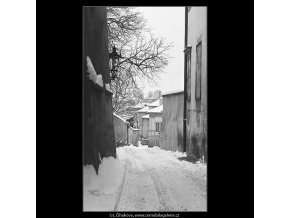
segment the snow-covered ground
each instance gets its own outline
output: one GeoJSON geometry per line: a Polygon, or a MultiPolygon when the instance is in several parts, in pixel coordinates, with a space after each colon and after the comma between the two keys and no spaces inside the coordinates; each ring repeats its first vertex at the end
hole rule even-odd
{"type": "Polygon", "coordinates": [[[202,211],[206,211],[207,206],[206,165],[201,163],[194,163],[186,161],[186,154],[181,152],[175,152],[163,150],[158,147],[149,148],[148,146],[140,146],[136,147],[132,145],[117,148],[117,159],[111,158],[104,158],[100,167],[100,172],[98,176],[93,174],[93,167],[89,166],[84,166],[84,210],[109,211],[202,211]]]}
{"type": "Polygon", "coordinates": [[[99,168],[99,173],[97,176],[92,165],[88,165],[83,167],[83,211],[113,211],[116,203],[116,200],[119,194],[124,174],[125,167],[123,163],[119,160],[112,157],[107,158],[103,158],[101,164],[99,168]]]}

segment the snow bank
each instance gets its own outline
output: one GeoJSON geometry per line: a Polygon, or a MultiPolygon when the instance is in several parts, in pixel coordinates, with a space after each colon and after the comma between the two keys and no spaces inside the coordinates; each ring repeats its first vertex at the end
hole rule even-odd
{"type": "Polygon", "coordinates": [[[119,186],[122,182],[123,172],[124,174],[124,168],[123,163],[119,162],[121,161],[112,157],[108,157],[110,158],[104,158],[99,169],[99,175],[98,175],[100,182],[100,188],[102,192],[107,194],[111,194],[117,191],[119,186]]]}
{"type": "MultiPolygon", "coordinates": [[[[186,160],[187,155],[186,152],[174,151],[164,150],[157,146],[153,146],[155,147],[148,148],[148,151],[157,155],[160,159],[161,162],[163,158],[164,160],[168,159],[172,159],[170,160],[173,161],[182,165],[183,169],[189,170],[196,173],[201,175],[203,178],[205,175],[205,181],[206,179],[207,165],[198,161],[197,160],[194,164],[191,162],[186,160]],[[184,158],[184,160],[181,159],[184,158]]],[[[135,147],[136,149],[140,149],[139,147],[135,147]]],[[[158,163],[155,164],[158,165],[158,163]]]]}
{"type": "Polygon", "coordinates": [[[107,91],[108,91],[112,92],[109,84],[107,82],[105,85],[107,91]]]}
{"type": "Polygon", "coordinates": [[[97,74],[92,63],[90,58],[87,55],[87,67],[89,75],[89,79],[93,81],[95,83],[102,87],[103,87],[103,83],[102,76],[101,74],[97,75],[97,74]]]}
{"type": "Polygon", "coordinates": [[[97,176],[92,165],[88,165],[83,167],[83,176],[84,206],[84,211],[88,211],[113,210],[115,205],[120,186],[121,186],[124,174],[124,166],[122,162],[118,159],[111,157],[103,158],[101,163],[99,167],[99,172],[97,176]]]}

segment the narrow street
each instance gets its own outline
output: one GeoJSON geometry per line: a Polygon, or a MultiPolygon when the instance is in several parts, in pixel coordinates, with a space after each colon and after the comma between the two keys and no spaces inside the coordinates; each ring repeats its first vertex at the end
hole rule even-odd
{"type": "Polygon", "coordinates": [[[183,159],[187,158],[184,153],[161,150],[159,147],[148,148],[147,146],[126,146],[117,148],[118,159],[125,164],[125,173],[118,198],[115,207],[115,211],[206,211],[207,206],[206,185],[206,165],[198,163],[193,163],[183,159]]]}

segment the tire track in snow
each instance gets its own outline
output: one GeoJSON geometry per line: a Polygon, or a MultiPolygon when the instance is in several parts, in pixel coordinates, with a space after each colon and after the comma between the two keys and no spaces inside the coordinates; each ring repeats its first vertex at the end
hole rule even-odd
{"type": "Polygon", "coordinates": [[[157,155],[161,163],[164,163],[159,166],[164,168],[164,170],[168,170],[176,168],[179,170],[175,172],[178,174],[178,175],[191,182],[192,186],[194,187],[196,191],[198,191],[203,198],[207,198],[207,186],[206,173],[203,175],[201,175],[198,169],[201,166],[195,166],[197,167],[193,171],[189,170],[184,167],[184,164],[194,164],[192,163],[188,163],[185,161],[181,161],[177,159],[177,157],[173,159],[171,158],[164,157],[164,155],[154,151],[150,149],[144,149],[144,151],[145,151],[152,156],[152,157],[157,155]]]}
{"type": "Polygon", "coordinates": [[[173,206],[172,208],[173,202],[171,201],[171,197],[169,195],[169,191],[166,186],[164,186],[161,180],[155,172],[151,171],[151,173],[148,169],[148,173],[152,179],[154,183],[155,188],[157,193],[160,204],[163,207],[160,207],[160,211],[171,211],[175,208],[173,206]]]}
{"type": "Polygon", "coordinates": [[[150,149],[144,149],[148,155],[144,155],[139,152],[134,153],[134,155],[137,159],[142,160],[143,165],[146,166],[146,169],[151,169],[147,172],[149,172],[155,184],[156,188],[161,204],[165,210],[192,211],[202,211],[206,210],[206,191],[200,187],[200,182],[205,183],[199,180],[197,175],[199,166],[195,165],[192,172],[190,169],[184,167],[184,164],[188,164],[191,165],[192,163],[183,162],[170,156],[167,157],[160,153],[150,149]]]}
{"type": "Polygon", "coordinates": [[[124,189],[120,198],[121,207],[116,207],[116,210],[120,209],[135,210],[140,210],[179,211],[202,211],[206,210],[206,199],[202,196],[203,192],[197,189],[199,185],[197,184],[198,180],[195,169],[193,171],[184,168],[184,164],[178,160],[163,155],[148,149],[141,149],[128,147],[124,149],[127,155],[128,171],[125,177],[131,177],[125,180],[124,189]]]}
{"type": "Polygon", "coordinates": [[[125,149],[126,155],[126,160],[128,167],[121,197],[116,208],[117,211],[149,211],[155,211],[159,210],[159,206],[158,197],[156,191],[153,187],[154,187],[153,182],[149,175],[147,175],[145,171],[142,163],[137,159],[133,152],[129,147],[125,149]]]}
{"type": "Polygon", "coordinates": [[[119,203],[122,195],[124,184],[126,178],[127,172],[127,164],[125,161],[125,171],[123,177],[122,182],[118,196],[116,202],[114,209],[114,211],[117,211],[118,209],[119,203]]]}
{"type": "MultiPolygon", "coordinates": [[[[167,172],[168,172],[168,167],[167,169],[162,166],[152,167],[152,160],[157,158],[155,153],[148,152],[149,156],[149,159],[147,159],[141,154],[137,152],[140,150],[136,150],[136,152],[131,151],[130,149],[130,154],[133,158],[132,159],[136,164],[140,166],[141,164],[143,171],[145,168],[145,173],[150,176],[154,186],[154,188],[158,197],[159,203],[159,211],[173,211],[180,210],[178,211],[186,210],[178,201],[178,199],[174,199],[174,197],[172,196],[168,186],[166,186],[164,182],[160,178],[162,171],[167,172]]],[[[174,164],[176,167],[176,163],[171,163],[169,164],[174,164]]],[[[161,175],[165,177],[167,176],[165,175],[161,175]]],[[[166,165],[165,161],[163,162],[166,165]]]]}

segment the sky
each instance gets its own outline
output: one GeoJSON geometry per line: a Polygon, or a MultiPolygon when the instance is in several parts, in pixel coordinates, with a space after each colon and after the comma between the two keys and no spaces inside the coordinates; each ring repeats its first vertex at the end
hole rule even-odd
{"type": "Polygon", "coordinates": [[[159,89],[164,93],[165,92],[175,90],[184,90],[184,52],[183,54],[184,46],[185,22],[184,7],[138,7],[135,9],[142,13],[144,17],[147,21],[147,26],[153,28],[153,32],[156,37],[163,37],[167,43],[173,42],[173,47],[171,47],[168,53],[172,57],[169,61],[168,65],[164,69],[165,74],[160,74],[160,80],[158,81],[159,87],[146,83],[144,90],[145,98],[149,91],[153,91],[159,89]]]}

